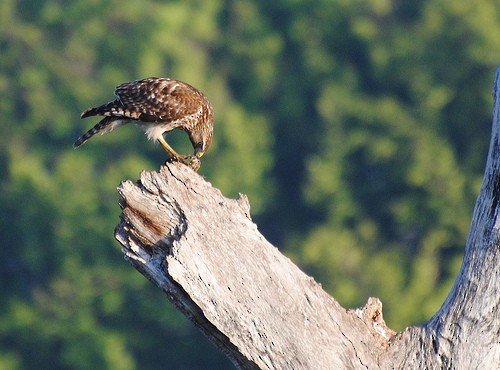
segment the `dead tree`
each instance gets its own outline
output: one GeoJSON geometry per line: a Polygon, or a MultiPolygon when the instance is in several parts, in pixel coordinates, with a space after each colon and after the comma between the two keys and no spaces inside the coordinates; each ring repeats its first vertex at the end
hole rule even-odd
{"type": "Polygon", "coordinates": [[[356,310],[345,310],[310,277],[306,275],[264,238],[250,218],[250,209],[246,196],[241,196],[235,200],[226,198],[215,188],[186,166],[179,164],[168,164],[156,172],[143,172],[138,183],[126,181],[120,185],[122,216],[115,233],[127,260],[139,271],[161,289],[180,311],[189,318],[240,368],[249,369],[500,369],[500,71],[499,67],[495,79],[492,135],[483,183],[476,203],[462,266],[451,291],[440,309],[427,323],[396,333],[385,325],[382,315],[382,305],[378,299],[370,298],[364,307],[356,310]]]}

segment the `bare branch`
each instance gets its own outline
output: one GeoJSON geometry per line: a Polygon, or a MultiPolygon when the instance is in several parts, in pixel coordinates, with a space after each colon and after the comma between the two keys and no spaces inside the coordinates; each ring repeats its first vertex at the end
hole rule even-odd
{"type": "Polygon", "coordinates": [[[127,180],[120,185],[122,220],[116,230],[116,238],[123,246],[123,252],[130,263],[153,283],[223,351],[241,368],[286,369],[401,369],[414,368],[443,369],[498,368],[500,361],[500,233],[499,207],[500,201],[500,74],[497,70],[495,89],[495,102],[491,145],[484,180],[474,213],[463,264],[454,286],[442,307],[428,323],[396,334],[386,326],[382,316],[382,305],[378,299],[371,297],[363,309],[345,310],[312,279],[299,270],[291,261],[265,240],[251,220],[248,201],[244,195],[235,200],[223,197],[221,193],[188,167],[177,163],[166,164],[159,172],[143,172],[137,185],[127,180]]]}

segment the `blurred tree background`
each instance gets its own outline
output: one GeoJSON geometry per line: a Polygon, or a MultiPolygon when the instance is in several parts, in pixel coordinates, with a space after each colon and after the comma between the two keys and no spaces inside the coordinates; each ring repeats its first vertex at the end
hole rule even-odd
{"type": "MultiPolygon", "coordinates": [[[[137,179],[141,170],[157,170],[166,158],[160,146],[149,143],[139,130],[130,126],[98,138],[73,151],[71,143],[97,120],[78,120],[81,110],[113,98],[112,89],[121,82],[151,76],[169,76],[189,82],[206,93],[216,109],[215,143],[204,159],[200,173],[231,198],[239,192],[249,195],[253,217],[263,234],[348,308],[362,305],[370,295],[382,298],[388,324],[396,330],[428,320],[443,302],[458,270],[489,143],[492,77],[500,58],[500,3],[496,0],[461,2],[453,0],[356,0],[278,1],[248,0],[108,1],[90,0],[3,0],[0,4],[0,128],[0,232],[2,248],[0,263],[0,369],[219,369],[233,366],[147,281],[125,262],[112,233],[120,215],[116,187],[122,179],[137,179]]],[[[184,133],[169,135],[174,147],[190,149],[184,133]]]]}

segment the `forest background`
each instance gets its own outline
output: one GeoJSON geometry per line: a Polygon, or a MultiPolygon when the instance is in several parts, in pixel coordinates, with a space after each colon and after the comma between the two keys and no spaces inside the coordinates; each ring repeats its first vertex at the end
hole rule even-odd
{"type": "MultiPolygon", "coordinates": [[[[81,110],[110,100],[115,86],[124,81],[151,76],[166,76],[181,79],[201,89],[212,101],[216,114],[215,141],[203,160],[200,173],[230,198],[241,192],[249,196],[253,218],[262,233],[346,307],[361,306],[370,295],[382,299],[387,324],[396,330],[428,320],[444,300],[460,266],[474,202],[480,186],[490,135],[493,75],[500,58],[500,2],[496,0],[469,1],[443,0],[409,1],[400,0],[234,1],[4,0],[0,2],[0,235],[2,256],[0,264],[0,369],[216,369],[233,367],[223,355],[171,306],[162,294],[125,262],[112,233],[120,215],[116,187],[122,179],[137,179],[141,170],[157,170],[166,158],[165,152],[132,126],[93,139],[75,151],[71,143],[97,120],[79,120],[81,110]]],[[[191,149],[184,133],[170,134],[169,139],[182,153],[191,149]]]]}

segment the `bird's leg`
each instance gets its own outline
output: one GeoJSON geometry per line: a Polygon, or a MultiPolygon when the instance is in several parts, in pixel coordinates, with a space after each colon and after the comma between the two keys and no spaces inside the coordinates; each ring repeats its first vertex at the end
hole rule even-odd
{"type": "Polygon", "coordinates": [[[191,167],[194,171],[198,171],[201,165],[201,162],[198,155],[189,155],[181,156],[167,143],[165,139],[161,136],[158,140],[170,157],[191,167]]]}
{"type": "Polygon", "coordinates": [[[158,139],[157,139],[162,146],[169,155],[172,158],[178,161],[182,162],[186,164],[186,163],[183,157],[182,157],[178,154],[175,151],[165,140],[161,135],[158,139]]]}

